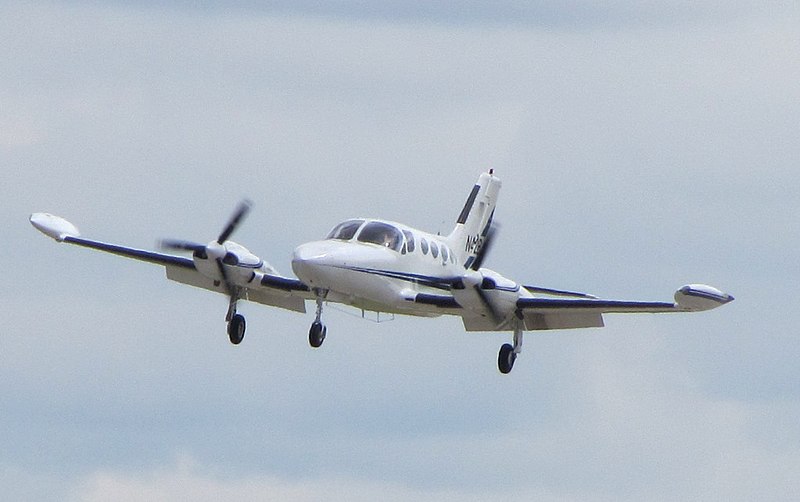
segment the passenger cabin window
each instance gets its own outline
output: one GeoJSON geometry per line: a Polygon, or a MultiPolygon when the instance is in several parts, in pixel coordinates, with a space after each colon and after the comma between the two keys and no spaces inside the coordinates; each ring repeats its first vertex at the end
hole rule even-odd
{"type": "Polygon", "coordinates": [[[447,263],[448,259],[448,248],[444,245],[442,245],[441,249],[442,261],[443,265],[447,263]]]}
{"type": "Polygon", "coordinates": [[[428,251],[428,243],[426,239],[425,238],[421,238],[420,241],[420,246],[423,254],[427,255],[428,251]]]}
{"type": "Polygon", "coordinates": [[[434,257],[432,258],[437,258],[438,256],[438,246],[435,241],[430,243],[431,255],[434,257]]]}
{"type": "Polygon", "coordinates": [[[396,227],[380,222],[371,222],[366,224],[359,234],[358,241],[380,245],[394,250],[399,252],[402,242],[402,233],[396,227]]]}
{"type": "Polygon", "coordinates": [[[339,224],[328,234],[327,239],[351,240],[365,220],[349,220],[339,224]]]}
{"type": "Polygon", "coordinates": [[[403,234],[405,235],[406,241],[406,246],[407,250],[409,253],[414,252],[415,248],[415,242],[413,234],[409,231],[407,230],[403,230],[403,234]]]}

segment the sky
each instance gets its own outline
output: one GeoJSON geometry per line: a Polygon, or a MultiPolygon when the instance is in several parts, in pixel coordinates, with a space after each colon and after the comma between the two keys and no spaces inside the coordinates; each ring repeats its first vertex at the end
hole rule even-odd
{"type": "Polygon", "coordinates": [[[53,2],[0,2],[0,216],[5,233],[0,348],[0,493],[8,500],[439,500],[791,500],[800,490],[800,312],[794,302],[798,274],[800,187],[800,8],[793,2],[656,1],[482,2],[229,2],[53,2]],[[293,247],[324,236],[338,221],[355,216],[384,217],[429,231],[449,232],[475,179],[491,167],[503,181],[496,217],[503,226],[485,265],[524,284],[583,291],[608,298],[665,301],[684,283],[707,282],[735,295],[736,302],[711,312],[688,315],[606,316],[606,328],[530,333],[511,375],[497,372],[497,351],[511,334],[465,332],[458,318],[400,318],[377,324],[328,306],[324,313],[329,335],[320,350],[309,349],[306,335],[313,317],[245,303],[249,331],[241,346],[230,346],[225,331],[226,298],[167,281],[162,268],[52,242],[29,226],[29,214],[40,210],[66,216],[89,238],[152,249],[159,238],[213,239],[242,197],[253,200],[253,210],[233,238],[288,275],[293,247]]]}

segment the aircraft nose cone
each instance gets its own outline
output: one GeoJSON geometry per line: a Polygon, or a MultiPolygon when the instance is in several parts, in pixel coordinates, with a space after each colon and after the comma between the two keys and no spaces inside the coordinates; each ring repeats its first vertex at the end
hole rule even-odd
{"type": "Polygon", "coordinates": [[[325,270],[331,263],[333,250],[327,241],[307,243],[299,246],[294,250],[292,260],[292,267],[293,271],[297,277],[307,284],[317,287],[324,287],[324,280],[326,276],[325,270]]]}
{"type": "Polygon", "coordinates": [[[292,263],[298,263],[309,262],[319,260],[326,256],[325,250],[315,243],[308,243],[299,246],[293,251],[292,263]]]}

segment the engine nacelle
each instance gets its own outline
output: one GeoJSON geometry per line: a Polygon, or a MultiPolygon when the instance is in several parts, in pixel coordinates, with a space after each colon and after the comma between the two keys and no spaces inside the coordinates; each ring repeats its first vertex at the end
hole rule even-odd
{"type": "Polygon", "coordinates": [[[225,280],[221,273],[216,259],[220,259],[229,283],[239,286],[246,286],[254,280],[257,272],[263,274],[277,275],[277,271],[270,265],[252,253],[245,247],[232,241],[228,241],[221,245],[213,241],[206,246],[205,252],[194,253],[193,260],[198,271],[211,279],[221,281],[225,280]]]}
{"type": "Polygon", "coordinates": [[[504,323],[513,316],[520,294],[520,286],[516,283],[489,269],[483,268],[478,271],[467,271],[460,281],[452,287],[452,293],[455,300],[464,309],[470,311],[477,317],[485,317],[488,323],[494,326],[504,323]]]}

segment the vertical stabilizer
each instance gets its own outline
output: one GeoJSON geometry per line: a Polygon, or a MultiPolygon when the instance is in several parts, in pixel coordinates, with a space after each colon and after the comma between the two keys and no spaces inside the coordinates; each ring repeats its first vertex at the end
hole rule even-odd
{"type": "Polygon", "coordinates": [[[474,262],[481,247],[484,243],[488,235],[501,183],[500,179],[491,171],[481,174],[469,195],[459,216],[455,227],[448,238],[452,249],[457,253],[460,263],[464,264],[464,268],[469,268],[474,262]]]}

